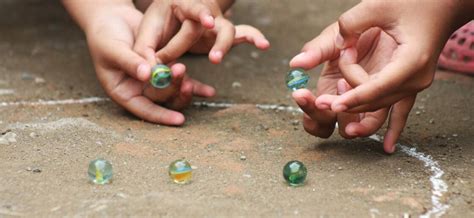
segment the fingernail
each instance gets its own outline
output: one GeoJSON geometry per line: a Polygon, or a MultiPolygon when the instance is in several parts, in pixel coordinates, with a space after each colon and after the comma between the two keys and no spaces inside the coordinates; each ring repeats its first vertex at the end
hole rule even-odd
{"type": "Polygon", "coordinates": [[[338,95],[341,95],[347,92],[345,85],[343,84],[338,83],[337,86],[337,91],[338,95]]]}
{"type": "Polygon", "coordinates": [[[142,80],[147,78],[150,71],[150,68],[148,64],[140,64],[137,69],[137,75],[138,79],[142,80]]]}
{"type": "Polygon", "coordinates": [[[270,42],[266,39],[261,39],[259,43],[262,48],[267,48],[270,44],[270,42]]]}
{"type": "Polygon", "coordinates": [[[175,116],[173,121],[175,124],[180,125],[184,123],[185,119],[183,115],[179,114],[180,115],[175,116]]]}
{"type": "Polygon", "coordinates": [[[303,58],[306,54],[306,52],[301,52],[301,53],[297,55],[292,59],[294,60],[303,58]]]}
{"type": "Polygon", "coordinates": [[[342,35],[338,34],[336,38],[336,39],[335,43],[337,48],[342,49],[344,48],[344,37],[343,39],[342,35]]]}
{"type": "Polygon", "coordinates": [[[321,104],[321,103],[317,105],[318,109],[322,110],[326,110],[330,109],[330,105],[326,104],[321,104]]]}
{"type": "Polygon", "coordinates": [[[216,59],[221,60],[223,55],[221,51],[212,51],[211,53],[211,57],[212,56],[216,59]]]}
{"type": "Polygon", "coordinates": [[[342,49],[340,52],[340,57],[343,57],[345,52],[346,52],[346,49],[342,49]]]}
{"type": "Polygon", "coordinates": [[[339,105],[334,106],[333,110],[336,112],[343,112],[347,110],[347,106],[341,104],[339,105]]]}
{"type": "Polygon", "coordinates": [[[208,27],[213,28],[214,26],[214,18],[211,16],[209,15],[205,17],[206,22],[207,22],[211,25],[208,27]]]}
{"type": "Polygon", "coordinates": [[[351,128],[347,128],[346,126],[346,134],[350,136],[357,136],[357,132],[353,129],[351,128]]]}
{"type": "Polygon", "coordinates": [[[396,149],[396,146],[394,145],[388,149],[387,152],[390,154],[394,153],[396,149]]]}

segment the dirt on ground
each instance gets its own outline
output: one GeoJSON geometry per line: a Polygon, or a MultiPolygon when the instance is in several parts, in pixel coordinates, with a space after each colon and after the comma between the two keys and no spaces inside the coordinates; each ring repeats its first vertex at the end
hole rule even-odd
{"type": "MultiPolygon", "coordinates": [[[[357,2],[353,1],[305,0],[261,1],[239,0],[233,10],[233,23],[246,23],[261,28],[272,44],[272,48],[264,53],[245,45],[234,48],[221,65],[211,65],[205,56],[187,56],[182,59],[192,77],[216,87],[219,95],[204,101],[234,103],[230,108],[198,107],[192,106],[184,111],[187,121],[183,127],[169,127],[141,121],[111,101],[78,104],[57,104],[62,99],[107,98],[95,77],[84,36],[57,1],[3,0],[0,4],[0,216],[54,217],[59,216],[112,216],[214,217],[223,216],[274,217],[278,216],[325,217],[415,217],[427,213],[449,217],[474,217],[474,112],[474,77],[439,71],[433,86],[419,94],[400,142],[403,146],[393,155],[385,154],[380,143],[371,139],[346,140],[335,134],[330,139],[319,139],[307,134],[302,127],[300,113],[280,110],[262,110],[255,104],[295,105],[283,83],[289,59],[299,52],[302,46],[357,2]],[[102,186],[91,184],[87,177],[88,162],[99,157],[109,160],[114,166],[113,183],[102,186]],[[303,161],[308,169],[307,182],[301,187],[289,187],[282,178],[282,166],[293,159],[303,161]],[[185,185],[174,184],[167,175],[168,164],[178,158],[186,158],[194,167],[192,183],[185,185]]],[[[315,88],[320,68],[311,71],[311,88],[315,88]]]]}

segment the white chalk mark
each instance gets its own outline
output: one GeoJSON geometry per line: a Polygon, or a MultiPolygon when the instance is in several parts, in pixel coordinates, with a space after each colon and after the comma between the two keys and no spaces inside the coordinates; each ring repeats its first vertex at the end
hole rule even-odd
{"type": "Polygon", "coordinates": [[[22,101],[4,102],[0,102],[0,107],[19,106],[38,106],[42,105],[46,106],[51,105],[58,105],[79,104],[85,104],[101,102],[105,101],[109,101],[111,100],[107,98],[97,97],[88,97],[90,98],[76,99],[55,100],[43,100],[41,99],[37,101],[22,101]]]}
{"type": "MultiPolygon", "coordinates": [[[[422,218],[434,216],[435,217],[439,217],[443,215],[449,207],[449,205],[442,203],[441,199],[444,193],[446,193],[448,189],[448,185],[442,178],[444,172],[440,167],[437,161],[435,161],[431,156],[415,150],[417,149],[415,148],[400,144],[397,144],[401,151],[412,157],[413,157],[424,163],[427,168],[432,172],[430,179],[432,186],[432,194],[431,199],[433,207],[424,214],[420,216],[422,218]]],[[[28,101],[6,102],[0,102],[0,107],[15,106],[25,105],[26,106],[49,105],[85,104],[107,101],[111,100],[107,98],[95,97],[89,97],[91,98],[58,100],[48,100],[28,101]]],[[[284,111],[294,113],[302,113],[303,111],[299,108],[290,106],[274,104],[256,104],[255,107],[263,110],[284,111]]],[[[207,102],[201,101],[203,102],[193,102],[193,105],[197,107],[222,108],[229,108],[243,104],[225,103],[207,102]]],[[[373,135],[368,138],[379,142],[383,142],[382,138],[377,135],[373,135]]]]}
{"type": "Polygon", "coordinates": [[[15,93],[16,92],[12,89],[0,89],[0,95],[11,95],[15,93]]]}
{"type": "MultiPolygon", "coordinates": [[[[424,214],[420,216],[421,218],[438,217],[442,216],[450,206],[440,201],[444,193],[446,193],[448,189],[448,185],[442,178],[444,172],[439,165],[437,161],[433,160],[432,155],[427,155],[423,153],[416,150],[416,148],[411,147],[397,143],[397,147],[401,148],[399,149],[408,155],[417,159],[424,163],[425,167],[429,168],[432,173],[430,177],[430,181],[432,185],[432,192],[431,199],[433,207],[424,214]]],[[[383,142],[383,138],[378,135],[373,135],[369,137],[369,138],[379,142],[383,142]]]]}
{"type": "MultiPolygon", "coordinates": [[[[302,113],[302,110],[299,108],[290,106],[274,104],[256,104],[255,106],[260,109],[263,110],[269,110],[282,111],[291,112],[302,113]]],[[[228,108],[240,105],[242,104],[225,103],[207,102],[193,102],[193,105],[199,107],[221,108],[228,108]]]]}

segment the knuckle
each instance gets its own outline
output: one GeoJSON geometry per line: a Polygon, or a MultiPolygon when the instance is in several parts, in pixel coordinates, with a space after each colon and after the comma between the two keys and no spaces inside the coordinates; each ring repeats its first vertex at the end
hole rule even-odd
{"type": "Polygon", "coordinates": [[[347,12],[343,13],[338,19],[339,31],[340,34],[344,37],[348,36],[350,32],[349,31],[348,27],[349,27],[353,20],[353,16],[351,13],[347,12]]]}

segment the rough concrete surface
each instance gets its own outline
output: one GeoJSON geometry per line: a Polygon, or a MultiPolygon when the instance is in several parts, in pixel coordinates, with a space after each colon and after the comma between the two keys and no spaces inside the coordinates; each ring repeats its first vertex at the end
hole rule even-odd
{"type": "MultiPolygon", "coordinates": [[[[260,28],[272,43],[272,48],[264,54],[249,46],[240,46],[232,50],[220,66],[211,65],[205,57],[189,56],[182,58],[190,75],[217,88],[218,96],[207,101],[236,103],[230,108],[191,107],[185,110],[187,121],[183,127],[167,127],[140,121],[110,101],[80,104],[15,105],[20,101],[79,99],[94,97],[106,97],[96,79],[83,35],[56,1],[24,0],[2,0],[0,7],[0,216],[130,216],[199,217],[234,216],[283,217],[386,217],[417,216],[430,212],[448,217],[474,217],[474,135],[474,78],[446,72],[437,72],[437,79],[430,88],[419,94],[405,131],[400,141],[405,147],[393,155],[384,155],[380,143],[370,139],[345,140],[336,135],[325,141],[306,134],[298,121],[302,114],[283,111],[257,109],[254,104],[281,104],[295,106],[283,82],[289,59],[298,52],[305,42],[313,38],[342,12],[354,5],[355,1],[304,0],[262,1],[241,0],[234,6],[234,23],[250,23],[260,28]],[[88,161],[103,156],[112,162],[115,173],[113,183],[103,186],[91,185],[86,178],[88,161]],[[282,165],[293,159],[302,160],[308,167],[308,177],[305,185],[297,188],[287,187],[282,177],[282,165]],[[181,157],[187,158],[195,168],[192,183],[182,186],[173,184],[167,176],[167,167],[170,162],[181,157]],[[241,87],[232,87],[233,82],[239,82],[241,87]]],[[[311,71],[311,88],[315,87],[319,68],[311,71]]]]}

